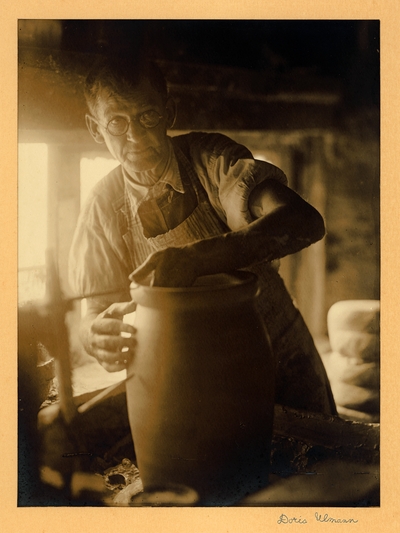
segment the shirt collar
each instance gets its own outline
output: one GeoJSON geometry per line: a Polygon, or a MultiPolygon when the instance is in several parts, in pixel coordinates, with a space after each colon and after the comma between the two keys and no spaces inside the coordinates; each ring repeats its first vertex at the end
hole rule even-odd
{"type": "Polygon", "coordinates": [[[170,138],[168,138],[169,146],[170,149],[168,162],[165,169],[163,174],[160,179],[155,185],[154,187],[160,184],[169,184],[176,192],[183,193],[185,192],[180,173],[178,164],[170,138]]]}

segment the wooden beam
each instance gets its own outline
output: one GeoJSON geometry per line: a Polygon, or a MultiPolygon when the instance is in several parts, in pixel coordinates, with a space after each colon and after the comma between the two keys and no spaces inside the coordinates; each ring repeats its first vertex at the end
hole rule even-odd
{"type": "MultiPolygon", "coordinates": [[[[341,94],[335,84],[329,86],[325,80],[286,75],[279,78],[275,76],[270,78],[266,73],[255,73],[251,70],[164,62],[163,68],[169,80],[171,93],[178,105],[177,129],[186,129],[282,130],[313,128],[330,128],[336,124],[337,110],[341,103],[341,94]]],[[[83,95],[83,88],[85,75],[96,56],[88,54],[75,54],[51,50],[21,49],[19,59],[19,130],[66,130],[85,130],[84,116],[87,110],[83,95]]]]}

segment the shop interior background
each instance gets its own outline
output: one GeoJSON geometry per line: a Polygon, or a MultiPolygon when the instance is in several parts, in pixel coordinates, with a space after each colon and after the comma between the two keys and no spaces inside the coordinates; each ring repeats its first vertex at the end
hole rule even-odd
{"type": "MultiPolygon", "coordinates": [[[[323,214],[327,229],[326,238],[308,249],[282,260],[280,272],[303,315],[321,352],[327,349],[327,312],[335,302],[348,299],[379,299],[380,254],[379,235],[380,72],[379,61],[379,21],[369,20],[308,21],[292,20],[218,20],[19,20],[18,135],[18,226],[19,304],[30,302],[43,297],[46,277],[45,250],[54,250],[62,289],[66,296],[72,296],[67,279],[68,253],[80,208],[90,188],[116,164],[105,148],[94,143],[86,128],[84,118],[86,110],[82,91],[85,74],[97,54],[145,50],[163,69],[178,105],[178,116],[171,135],[194,130],[223,132],[251,149],[255,157],[270,161],[285,170],[291,186],[323,214]]],[[[77,302],[68,317],[73,365],[80,366],[87,360],[78,340],[77,327],[81,313],[81,304],[77,302]]]]}

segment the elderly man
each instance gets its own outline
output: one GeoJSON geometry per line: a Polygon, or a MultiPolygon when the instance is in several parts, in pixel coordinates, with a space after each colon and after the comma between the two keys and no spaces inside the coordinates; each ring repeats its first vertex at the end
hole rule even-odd
{"type": "Polygon", "coordinates": [[[266,162],[255,160],[248,149],[223,135],[195,132],[170,138],[166,131],[174,125],[176,109],[161,72],[153,63],[111,58],[96,65],[86,80],[85,95],[89,110],[85,121],[96,143],[104,143],[120,165],[96,185],[81,213],[71,250],[70,261],[71,285],[76,293],[89,295],[87,314],[82,321],[81,336],[84,347],[107,371],[121,371],[127,358],[135,355],[135,328],[123,322],[123,315],[135,309],[129,294],[129,274],[138,282],[152,273],[154,286],[190,286],[198,276],[246,268],[258,274],[261,287],[259,307],[270,335],[276,362],[276,401],[287,406],[334,414],[335,407],[323,365],[302,317],[294,306],[274,265],[274,260],[296,252],[321,239],[325,232],[323,219],[317,211],[288,187],[286,177],[280,169],[266,162]]]}

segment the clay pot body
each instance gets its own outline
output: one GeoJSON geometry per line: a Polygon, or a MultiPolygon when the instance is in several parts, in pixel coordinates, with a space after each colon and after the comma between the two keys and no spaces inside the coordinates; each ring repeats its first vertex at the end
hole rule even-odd
{"type": "Polygon", "coordinates": [[[201,505],[228,505],[268,484],[274,401],[274,367],[268,336],[256,309],[257,277],[247,272],[240,272],[232,276],[223,275],[200,278],[196,286],[186,289],[173,289],[132,285],[131,294],[137,305],[135,324],[138,342],[137,353],[128,366],[127,397],[129,418],[140,474],[145,488],[175,483],[192,488],[199,494],[201,505]]]}

